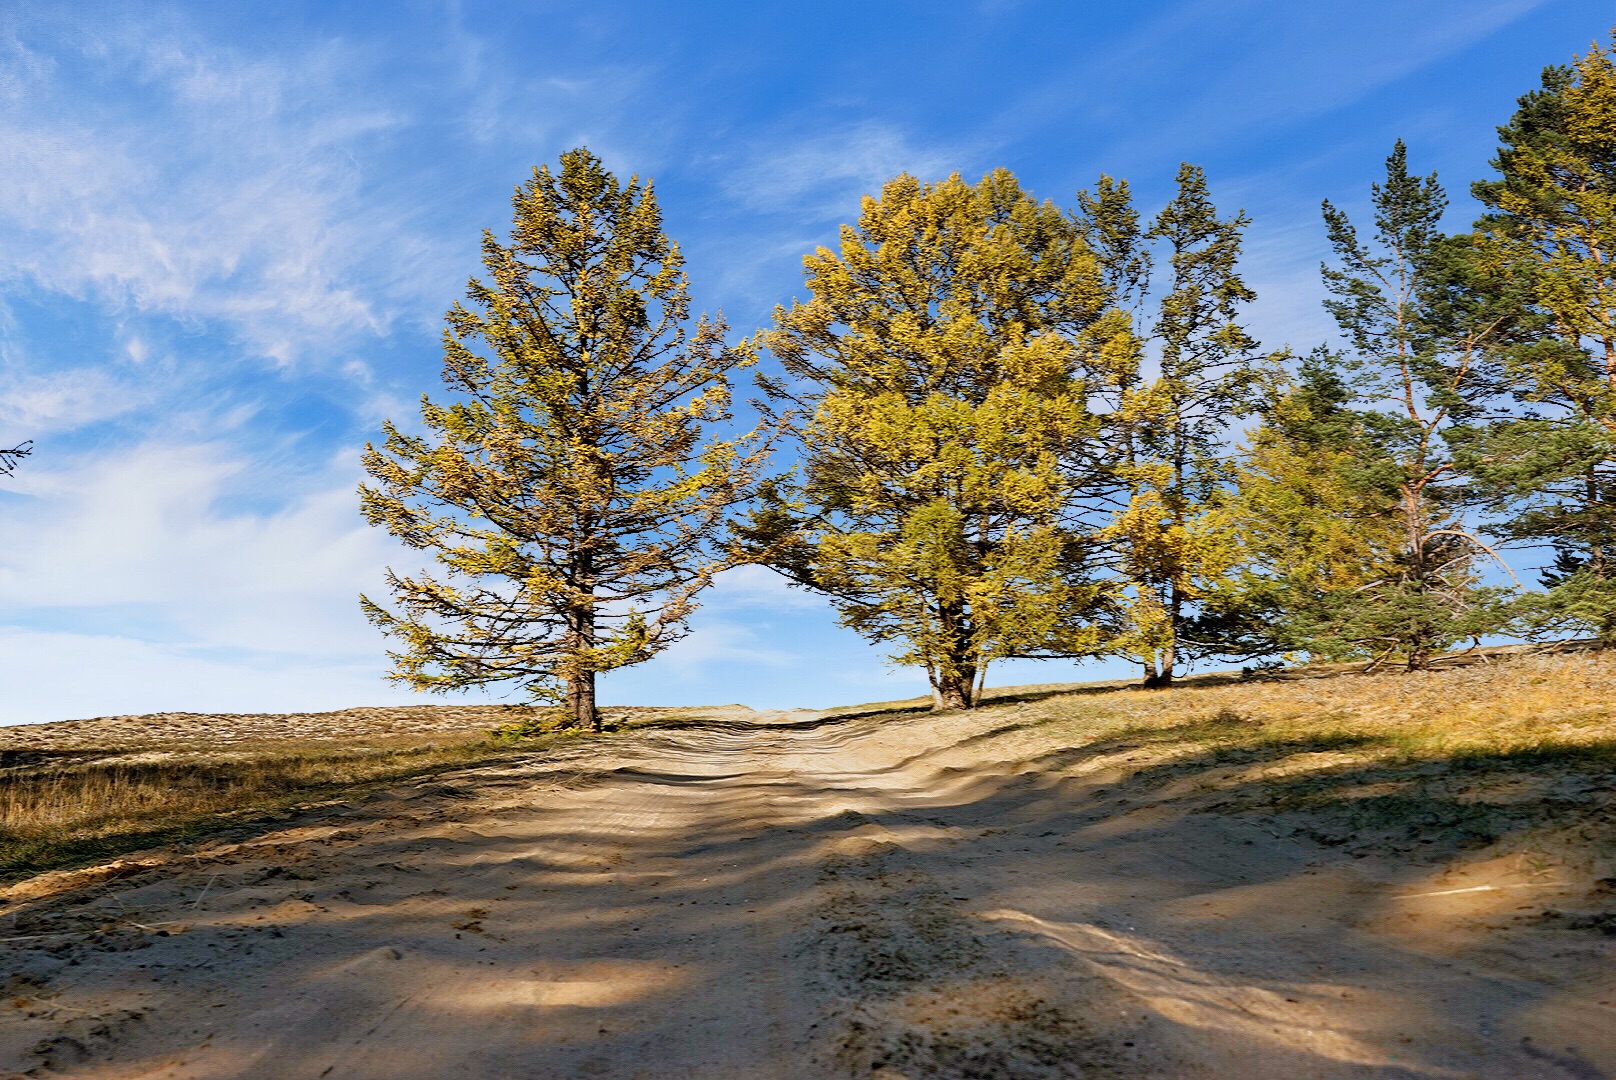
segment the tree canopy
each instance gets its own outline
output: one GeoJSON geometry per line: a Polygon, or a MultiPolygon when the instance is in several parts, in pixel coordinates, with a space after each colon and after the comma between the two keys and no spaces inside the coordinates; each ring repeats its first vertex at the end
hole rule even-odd
{"type": "MultiPolygon", "coordinates": [[[[597,723],[595,675],[646,659],[685,635],[700,591],[738,561],[761,563],[825,597],[846,626],[927,675],[937,708],[974,706],[990,664],[1012,657],[1128,657],[1154,687],[1209,659],[1324,657],[1426,667],[1445,650],[1495,634],[1616,636],[1616,60],[1598,45],[1568,66],[1550,68],[1500,131],[1494,176],[1472,188],[1485,211],[1470,230],[1444,232],[1449,197],[1435,175],[1416,174],[1398,140],[1360,215],[1324,202],[1322,283],[1336,340],[1302,352],[1261,346],[1245,326],[1254,296],[1239,267],[1248,217],[1218,210],[1202,169],[1182,164],[1173,198],[1145,223],[1125,181],[1104,175],[1067,210],[1033,197],[1007,169],[931,182],[901,174],[865,198],[838,241],[803,258],[805,297],[776,308],[769,326],[734,344],[722,319],[691,318],[689,282],[649,184],[620,180],[584,149],[517,189],[509,242],[483,236],[484,271],[447,315],[443,369],[454,400],[424,398],[418,430],[390,424],[365,456],[364,514],[437,562],[437,573],[387,573],[394,606],[363,600],[368,616],[399,643],[393,677],[425,691],[510,682],[563,704],[574,723],[597,723]],[[741,433],[731,414],[732,376],[769,356],[757,428],[741,433]],[[1512,548],[1547,553],[1537,592],[1519,585],[1502,556],[1512,548]]],[[[7,473],[27,445],[0,454],[7,473]]]]}
{"type": "Polygon", "coordinates": [[[381,446],[367,446],[363,464],[375,482],[360,489],[365,516],[413,548],[431,552],[443,575],[386,573],[396,609],[363,599],[366,615],[397,641],[394,679],[430,692],[511,681],[539,699],[562,700],[574,723],[597,725],[595,675],[644,660],[682,637],[701,590],[730,562],[724,543],[729,515],[750,496],[766,447],[756,433],[723,439],[715,434],[730,418],[731,374],[755,363],[750,350],[728,346],[722,319],[690,319],[688,285],[679,248],[665,235],[654,191],[634,177],[624,184],[586,149],[563,154],[559,174],[541,166],[516,193],[509,244],[485,232],[482,247],[486,280],[471,280],[466,303],[450,308],[443,337],[445,382],[457,396],[448,404],[422,399],[420,435],[387,422],[381,446]]]}
{"type": "Polygon", "coordinates": [[[1106,296],[1097,259],[1069,219],[1052,205],[1035,201],[1006,170],[971,185],[956,175],[932,185],[901,175],[864,203],[856,224],[844,227],[838,252],[822,248],[804,260],[809,299],[775,311],[775,326],[760,336],[788,376],[768,389],[800,415],[801,473],[751,533],[798,582],[827,595],[846,625],[875,642],[892,645],[895,662],[924,667],[941,706],[969,706],[989,662],[1011,656],[1082,654],[1101,639],[1093,618],[1103,591],[1089,579],[1085,539],[1068,518],[1073,498],[1087,480],[1068,466],[1086,456],[1099,428],[1077,335],[1101,315],[1106,296]]]}

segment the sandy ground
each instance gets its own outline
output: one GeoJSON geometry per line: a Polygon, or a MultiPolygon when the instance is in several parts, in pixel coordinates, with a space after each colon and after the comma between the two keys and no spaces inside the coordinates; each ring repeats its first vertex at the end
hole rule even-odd
{"type": "Polygon", "coordinates": [[[0,1075],[99,1078],[666,1078],[1401,1077],[1592,1078],[1616,1076],[1616,938],[1506,916],[1572,886],[1517,858],[1425,865],[1352,857],[1262,815],[1190,811],[1173,799],[1133,800],[1113,768],[993,763],[972,754],[987,732],[976,715],[842,720],[787,713],[675,730],[459,773],[271,826],[188,854],[132,861],[121,870],[37,879],[13,889],[0,913],[6,999],[0,1003],[0,1075]]]}

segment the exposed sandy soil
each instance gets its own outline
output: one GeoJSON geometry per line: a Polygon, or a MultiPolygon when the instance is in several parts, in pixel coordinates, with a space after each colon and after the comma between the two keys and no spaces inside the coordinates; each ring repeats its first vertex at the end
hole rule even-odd
{"type": "Polygon", "coordinates": [[[840,719],[786,712],[657,731],[450,775],[204,847],[19,884],[0,910],[8,983],[0,1009],[0,1075],[100,1078],[698,1078],[1387,1077],[1592,1078],[1616,1076],[1616,937],[1534,913],[1600,903],[1598,872],[1496,850],[1436,859],[1362,850],[1290,814],[1230,806],[1195,785],[1134,786],[1126,756],[1047,755],[1034,764],[983,750],[1016,714],[1013,706],[978,714],[840,719]]]}

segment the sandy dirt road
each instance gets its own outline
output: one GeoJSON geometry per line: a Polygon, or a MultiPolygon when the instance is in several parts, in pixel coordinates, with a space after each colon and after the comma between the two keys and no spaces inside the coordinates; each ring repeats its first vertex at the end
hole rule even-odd
{"type": "Polygon", "coordinates": [[[1467,900],[1467,886],[1376,879],[1374,870],[1248,816],[1201,813],[1116,798],[1116,773],[990,763],[971,757],[986,722],[977,716],[843,719],[787,712],[642,735],[510,765],[468,770],[265,829],[121,878],[17,897],[0,912],[9,1001],[0,1009],[0,1076],[420,1080],[445,1078],[1394,1077],[1596,1078],[1616,1075],[1616,954],[1605,939],[1477,936],[1473,921],[1430,919],[1467,900]]]}

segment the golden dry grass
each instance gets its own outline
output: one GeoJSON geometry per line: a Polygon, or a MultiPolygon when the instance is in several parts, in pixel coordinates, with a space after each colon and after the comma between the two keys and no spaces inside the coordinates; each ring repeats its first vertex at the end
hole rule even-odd
{"type": "MultiPolygon", "coordinates": [[[[92,863],[139,849],[171,843],[321,801],[349,798],[397,783],[453,769],[534,753],[564,741],[591,737],[533,721],[532,710],[499,706],[421,706],[389,709],[353,709],[323,714],[206,716],[183,714],[107,718],[0,730],[0,884],[45,871],[92,863]]],[[[608,711],[606,738],[644,727],[687,722],[739,709],[730,705],[716,709],[615,708],[608,711]]]]}
{"type": "Polygon", "coordinates": [[[234,822],[486,760],[511,753],[511,745],[475,736],[357,747],[277,745],[232,748],[229,752],[173,751],[135,753],[38,755],[39,760],[0,771],[0,880],[13,880],[41,871],[88,862],[163,843],[170,843],[234,822]]]}
{"type": "Polygon", "coordinates": [[[1582,652],[1540,656],[1518,655],[1420,673],[1298,675],[1249,681],[1214,679],[1161,692],[1121,688],[1026,688],[998,692],[1005,707],[1018,703],[1022,729],[1041,728],[1036,743],[1065,742],[1075,744],[1122,737],[1183,749],[1288,746],[1296,750],[1352,748],[1360,759],[1454,761],[1473,757],[1586,761],[1590,765],[1616,764],[1616,655],[1582,652]]]}
{"type": "Polygon", "coordinates": [[[1272,680],[1209,679],[1162,692],[1109,687],[1051,687],[1001,691],[981,712],[977,735],[929,754],[936,764],[963,769],[1031,771],[1104,783],[1111,797],[1184,813],[1249,813],[1351,854],[1428,862],[1455,858],[1462,852],[1541,856],[1601,878],[1616,872],[1616,654],[1517,655],[1424,673],[1294,675],[1272,680]]]}

